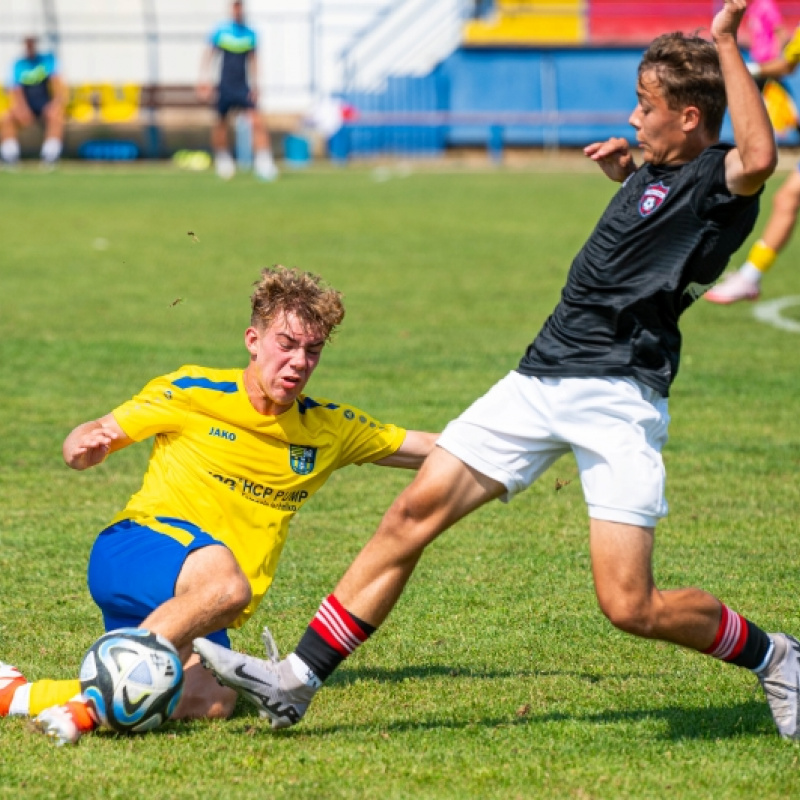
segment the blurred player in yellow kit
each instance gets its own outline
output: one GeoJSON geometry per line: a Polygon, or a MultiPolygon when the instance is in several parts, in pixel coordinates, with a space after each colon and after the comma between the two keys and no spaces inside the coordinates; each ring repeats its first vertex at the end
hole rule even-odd
{"type": "MultiPolygon", "coordinates": [[[[190,643],[199,635],[229,647],[228,627],[239,627],[251,616],[271,584],[293,515],[311,499],[335,470],[350,464],[374,463],[384,466],[418,468],[432,447],[437,435],[382,424],[354,407],[306,395],[303,390],[319,362],[324,346],[345,315],[340,294],[310,273],[278,267],[264,270],[252,298],[252,317],[243,340],[251,358],[246,369],[212,369],[190,365],[151,381],[140,393],[105,416],[78,426],[67,437],[62,448],[67,465],[80,471],[102,463],[109,454],[152,436],[155,441],[142,487],[96,539],[89,560],[87,585],[102,613],[106,630],[140,626],[167,637],[181,653],[185,677],[184,692],[175,714],[176,718],[227,717],[233,712],[236,695],[202,669],[190,643]]],[[[38,728],[60,742],[73,742],[97,726],[75,680],[27,682],[16,668],[0,662],[0,715],[36,716],[38,728]]]]}
{"type": "MultiPolygon", "coordinates": [[[[762,279],[774,264],[778,256],[791,239],[800,209],[800,162],[774,194],[772,204],[772,211],[761,236],[750,249],[745,262],[737,271],[729,273],[720,283],[704,295],[706,299],[719,305],[727,305],[743,300],[756,300],[760,296],[762,279]]],[[[791,96],[779,81],[794,72],[800,62],[800,27],[799,25],[784,48],[780,57],[751,67],[751,71],[759,82],[766,81],[764,89],[764,99],[774,127],[778,133],[785,133],[792,129],[800,129],[797,109],[791,96]]]]}

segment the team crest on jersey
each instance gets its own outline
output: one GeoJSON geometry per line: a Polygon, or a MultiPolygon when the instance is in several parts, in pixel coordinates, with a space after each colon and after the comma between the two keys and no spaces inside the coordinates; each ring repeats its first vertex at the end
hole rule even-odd
{"type": "Polygon", "coordinates": [[[639,214],[644,217],[648,216],[658,209],[663,203],[666,198],[670,188],[663,185],[662,181],[647,187],[644,192],[639,202],[639,214]]]}
{"type": "Polygon", "coordinates": [[[317,451],[317,447],[312,447],[300,445],[290,445],[289,449],[290,459],[290,465],[295,474],[304,475],[310,474],[313,470],[315,465],[317,451]]]}

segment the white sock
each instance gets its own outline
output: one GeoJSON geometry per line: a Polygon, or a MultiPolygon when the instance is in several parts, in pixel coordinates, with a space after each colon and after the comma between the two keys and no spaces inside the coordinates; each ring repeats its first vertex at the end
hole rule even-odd
{"type": "Polygon", "coordinates": [[[287,658],[294,674],[303,684],[311,688],[317,689],[321,687],[322,683],[319,679],[303,660],[298,657],[293,651],[287,658]]]}
{"type": "Polygon", "coordinates": [[[48,163],[55,163],[59,158],[62,151],[62,140],[52,137],[45,140],[42,145],[41,152],[41,156],[42,160],[48,163]]]}
{"type": "Polygon", "coordinates": [[[30,716],[30,695],[32,684],[29,682],[19,686],[15,692],[9,707],[8,716],[30,716]]]}
{"type": "Polygon", "coordinates": [[[759,285],[764,274],[755,266],[750,261],[746,261],[739,271],[739,275],[744,279],[753,284],[759,285]]]}
{"type": "Polygon", "coordinates": [[[11,164],[15,164],[19,160],[20,154],[20,147],[18,141],[13,138],[4,139],[0,144],[0,158],[5,161],[11,164]]]}

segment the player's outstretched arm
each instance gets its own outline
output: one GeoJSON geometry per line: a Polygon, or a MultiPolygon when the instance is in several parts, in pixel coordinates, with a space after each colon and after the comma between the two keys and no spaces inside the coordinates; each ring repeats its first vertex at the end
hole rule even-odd
{"type": "Polygon", "coordinates": [[[86,422],[76,427],[66,438],[62,447],[63,456],[66,464],[76,470],[84,470],[99,464],[111,453],[125,447],[134,442],[123,431],[111,413],[99,419],[86,422]]]}
{"type": "Polygon", "coordinates": [[[593,143],[584,148],[584,153],[587,157],[596,162],[607,176],[615,182],[624,182],[636,169],[629,145],[626,139],[619,137],[613,137],[606,141],[593,143]]]}
{"type": "Polygon", "coordinates": [[[399,468],[418,469],[435,445],[440,434],[413,430],[408,430],[403,443],[400,448],[391,455],[373,463],[382,466],[387,466],[399,468]]]}
{"type": "Polygon", "coordinates": [[[734,132],[735,149],[731,150],[726,157],[726,184],[732,193],[740,195],[751,195],[757,193],[773,172],[777,163],[777,151],[773,131],[760,93],[746,66],[737,43],[736,34],[747,5],[746,0],[724,0],[724,5],[714,18],[711,27],[711,33],[718,53],[728,101],[728,108],[734,132]]]}

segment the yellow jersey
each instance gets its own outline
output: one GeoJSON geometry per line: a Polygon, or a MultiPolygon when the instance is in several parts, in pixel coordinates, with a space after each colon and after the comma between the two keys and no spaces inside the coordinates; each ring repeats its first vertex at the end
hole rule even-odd
{"type": "Polygon", "coordinates": [[[354,407],[302,394],[289,410],[277,416],[260,415],[251,405],[243,383],[243,370],[187,366],[149,382],[140,393],[111,412],[126,435],[135,441],[156,437],[142,486],[111,524],[128,518],[182,541],[189,541],[192,535],[176,523],[187,520],[229,547],[251,583],[253,599],[233,627],[240,627],[253,612],[271,584],[292,518],[336,470],[349,464],[377,461],[397,451],[405,439],[405,429],[381,423],[354,407]]]}

